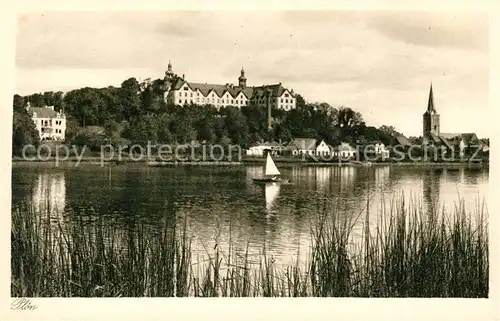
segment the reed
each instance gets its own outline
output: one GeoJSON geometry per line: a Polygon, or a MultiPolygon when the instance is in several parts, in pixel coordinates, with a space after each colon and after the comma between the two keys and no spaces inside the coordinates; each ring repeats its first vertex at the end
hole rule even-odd
{"type": "Polygon", "coordinates": [[[429,210],[414,200],[397,197],[373,214],[368,201],[365,209],[356,215],[343,215],[341,208],[323,208],[311,227],[312,245],[306,262],[298,262],[286,267],[278,267],[265,247],[257,261],[250,259],[248,247],[243,253],[235,252],[229,239],[229,250],[223,250],[218,239],[220,233],[215,233],[216,247],[208,249],[204,260],[196,262],[193,258],[186,222],[163,223],[152,232],[146,224],[132,223],[127,230],[119,230],[104,223],[103,219],[88,221],[75,214],[70,222],[56,216],[41,214],[25,203],[12,210],[11,255],[11,295],[16,297],[144,297],[200,296],[249,297],[259,296],[278,297],[471,297],[487,297],[489,276],[487,210],[479,205],[472,213],[467,213],[461,201],[451,214],[436,206],[429,210]],[[365,226],[361,237],[354,234],[355,226],[365,226]],[[377,221],[372,232],[367,228],[374,216],[377,221]]]}

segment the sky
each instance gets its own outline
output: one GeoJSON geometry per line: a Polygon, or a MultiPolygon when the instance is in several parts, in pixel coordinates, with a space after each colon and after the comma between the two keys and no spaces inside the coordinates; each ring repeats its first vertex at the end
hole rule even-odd
{"type": "Polygon", "coordinates": [[[87,86],[92,87],[118,86],[126,78],[150,79],[162,78],[170,60],[175,72],[192,82],[237,83],[240,70],[244,66],[248,86],[282,82],[284,86],[300,94],[309,102],[326,102],[335,106],[346,106],[361,113],[367,124],[372,126],[391,125],[408,136],[419,136],[422,132],[422,115],[426,108],[431,81],[433,86],[435,107],[441,116],[441,132],[475,132],[481,137],[487,137],[493,133],[484,121],[488,108],[489,56],[489,33],[488,16],[477,13],[376,11],[167,11],[161,12],[57,12],[23,14],[18,20],[16,59],[16,92],[23,95],[53,90],[66,91],[87,86]]]}

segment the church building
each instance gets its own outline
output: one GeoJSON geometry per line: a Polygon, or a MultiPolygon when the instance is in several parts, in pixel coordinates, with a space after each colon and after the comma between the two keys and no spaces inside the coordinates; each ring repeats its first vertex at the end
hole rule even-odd
{"type": "Polygon", "coordinates": [[[464,155],[467,148],[481,143],[475,133],[441,133],[440,121],[440,117],[435,106],[432,84],[431,83],[428,101],[427,108],[423,116],[423,138],[424,146],[432,146],[443,147],[447,150],[453,150],[459,152],[460,157],[464,155]]]}

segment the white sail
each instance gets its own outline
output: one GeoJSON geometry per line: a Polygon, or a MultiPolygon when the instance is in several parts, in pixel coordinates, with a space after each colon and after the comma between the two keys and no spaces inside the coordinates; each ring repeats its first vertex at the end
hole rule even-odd
{"type": "Polygon", "coordinates": [[[265,168],[265,175],[268,176],[281,175],[281,174],[276,166],[269,153],[268,152],[265,168]]]}

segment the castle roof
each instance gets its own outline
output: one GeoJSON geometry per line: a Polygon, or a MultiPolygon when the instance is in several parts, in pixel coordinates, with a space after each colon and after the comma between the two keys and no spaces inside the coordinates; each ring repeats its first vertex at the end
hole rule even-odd
{"type": "Polygon", "coordinates": [[[186,84],[194,91],[199,90],[206,97],[212,90],[216,93],[218,97],[222,97],[227,90],[231,95],[234,99],[241,91],[248,99],[254,96],[259,97],[279,97],[287,90],[281,83],[277,84],[259,86],[249,87],[241,88],[243,87],[217,84],[197,83],[191,82],[187,82],[180,77],[173,86],[173,90],[179,90],[186,84]]]}

